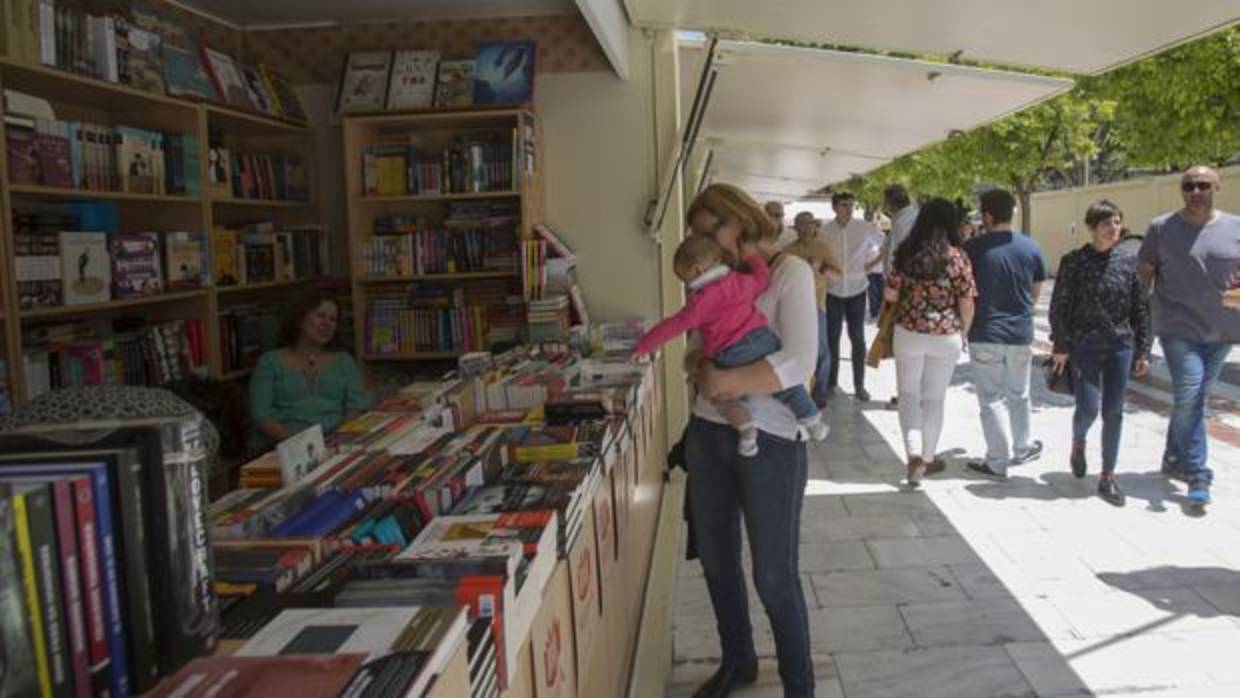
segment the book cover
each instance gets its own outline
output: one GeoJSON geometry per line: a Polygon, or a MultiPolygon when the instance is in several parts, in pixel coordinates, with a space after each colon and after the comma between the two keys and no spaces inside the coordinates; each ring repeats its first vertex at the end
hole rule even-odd
{"type": "Polygon", "coordinates": [[[317,424],[280,442],[276,449],[284,485],[289,486],[299,482],[318,467],[329,455],[326,449],[321,425],[317,424]]]}
{"type": "Polygon", "coordinates": [[[299,99],[291,84],[282,72],[266,64],[259,65],[259,70],[281,114],[286,118],[298,121],[305,121],[306,117],[299,99]]]}
{"type": "Polygon", "coordinates": [[[419,609],[415,606],[399,607],[350,608],[340,609],[290,609],[282,612],[239,649],[234,656],[272,656],[294,654],[315,654],[370,653],[390,650],[396,641],[415,618],[419,609]]]}
{"type": "Polygon", "coordinates": [[[435,93],[435,107],[452,107],[469,106],[474,104],[474,88],[476,61],[472,60],[447,60],[440,61],[435,93]]]}
{"type": "Polygon", "coordinates": [[[0,685],[5,695],[22,696],[38,694],[39,688],[35,658],[33,653],[31,629],[28,620],[29,608],[23,586],[21,559],[17,546],[15,513],[13,505],[11,486],[0,481],[0,645],[4,650],[4,659],[0,664],[0,685]]]}
{"type": "Polygon", "coordinates": [[[170,291],[189,290],[203,287],[206,283],[204,264],[206,258],[205,247],[201,238],[197,233],[186,231],[165,232],[164,239],[165,258],[167,273],[167,286],[170,291]]]}
{"type": "Polygon", "coordinates": [[[436,76],[440,59],[440,52],[433,50],[404,50],[395,52],[388,91],[387,109],[424,109],[433,105],[436,76]]]}
{"type": "Polygon", "coordinates": [[[249,99],[254,105],[257,110],[265,113],[277,115],[279,114],[272,97],[268,92],[266,84],[257,68],[253,66],[241,65],[240,70],[249,99]]]}
{"type": "Polygon", "coordinates": [[[336,698],[364,662],[366,654],[337,654],[333,655],[293,655],[277,657],[209,657],[195,659],[159,685],[149,698],[254,698],[258,696],[296,696],[300,698],[336,698]]]}
{"type": "Polygon", "coordinates": [[[208,191],[212,194],[219,197],[227,197],[232,195],[232,182],[231,175],[233,166],[231,153],[229,149],[219,144],[214,144],[209,147],[208,156],[209,160],[207,169],[208,177],[208,191]]]}
{"type": "Polygon", "coordinates": [[[202,50],[204,57],[204,61],[215,88],[216,93],[229,104],[246,109],[255,109],[256,105],[252,103],[244,80],[232,58],[226,54],[204,46],[202,50]]]}
{"type": "Polygon", "coordinates": [[[115,24],[118,58],[118,70],[121,83],[127,84],[139,89],[163,95],[165,89],[161,67],[161,37],[153,32],[134,26],[124,19],[118,17],[115,24]]]}
{"type": "Polygon", "coordinates": [[[171,43],[164,43],[162,47],[162,67],[168,93],[174,96],[187,96],[213,100],[218,99],[213,85],[202,60],[202,53],[192,39],[184,37],[185,45],[175,45],[171,43]]]}
{"type": "Polygon", "coordinates": [[[512,42],[485,42],[480,46],[475,73],[473,101],[477,104],[519,104],[531,101],[533,97],[536,44],[531,41],[512,42]]]}
{"type": "Polygon", "coordinates": [[[149,132],[127,127],[120,127],[116,130],[119,141],[116,151],[119,177],[122,191],[140,193],[157,193],[161,187],[157,183],[160,178],[160,165],[155,161],[156,153],[152,147],[151,136],[149,132]]]}
{"type": "Polygon", "coordinates": [[[61,131],[62,122],[49,122],[41,120],[36,130],[35,143],[40,183],[46,186],[65,188],[72,188],[74,184],[72,172],[70,141],[61,131]]]}
{"type": "Polygon", "coordinates": [[[75,694],[70,666],[68,641],[64,619],[64,604],[61,587],[60,560],[57,550],[54,507],[52,499],[51,486],[48,482],[28,481],[16,484],[15,489],[24,493],[28,533],[35,573],[39,606],[47,652],[47,661],[53,695],[59,698],[72,698],[75,694]]]}
{"type": "Polygon", "coordinates": [[[25,601],[25,612],[31,633],[29,640],[34,659],[33,668],[40,696],[52,696],[52,675],[41,601],[35,549],[32,543],[25,488],[18,487],[13,490],[12,498],[18,566],[20,570],[25,601]]]}
{"type": "Polygon", "coordinates": [[[87,648],[92,677],[92,684],[100,694],[112,685],[112,669],[108,646],[107,610],[104,601],[105,585],[97,532],[97,517],[90,478],[85,476],[69,477],[72,484],[79,548],[79,557],[87,648]]]}
{"type": "Polygon", "coordinates": [[[108,254],[107,235],[101,232],[60,232],[60,242],[63,279],[64,303],[71,305],[109,302],[111,295],[111,261],[108,254]]]}
{"type": "Polygon", "coordinates": [[[239,284],[238,256],[237,251],[239,240],[239,231],[223,228],[214,228],[211,232],[211,240],[212,256],[214,264],[212,272],[214,286],[230,286],[239,284]]]}
{"type": "Polygon", "coordinates": [[[388,81],[392,60],[392,53],[388,51],[350,53],[345,62],[337,97],[337,112],[342,113],[376,111],[385,109],[388,81]]]}
{"type": "Polygon", "coordinates": [[[113,297],[119,299],[152,295],[160,293],[163,289],[163,279],[159,235],[151,230],[142,232],[114,233],[109,236],[109,249],[112,266],[113,297]]]}
{"type": "Polygon", "coordinates": [[[68,660],[76,697],[89,698],[92,692],[87,644],[85,632],[85,604],[82,595],[79,562],[80,558],[73,492],[73,482],[65,477],[52,483],[53,507],[56,539],[60,565],[60,580],[63,597],[63,609],[65,616],[62,624],[66,626],[68,660]]]}

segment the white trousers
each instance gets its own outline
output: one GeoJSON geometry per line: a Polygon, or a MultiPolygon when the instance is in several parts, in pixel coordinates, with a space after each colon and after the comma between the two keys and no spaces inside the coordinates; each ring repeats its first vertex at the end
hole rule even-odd
{"type": "Polygon", "coordinates": [[[943,425],[945,395],[962,349],[962,339],[959,334],[941,335],[916,333],[897,325],[894,333],[893,350],[897,372],[899,418],[908,458],[921,457],[928,461],[934,459],[943,425]]]}

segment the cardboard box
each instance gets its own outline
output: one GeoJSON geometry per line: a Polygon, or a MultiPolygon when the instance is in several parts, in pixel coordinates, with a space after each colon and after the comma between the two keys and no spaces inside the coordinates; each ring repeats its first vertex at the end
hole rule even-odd
{"type": "Polygon", "coordinates": [[[501,695],[505,698],[535,698],[535,692],[533,670],[531,659],[531,643],[528,636],[514,654],[515,665],[513,674],[510,678],[509,686],[501,695]]]}
{"type": "Polygon", "coordinates": [[[434,683],[427,694],[428,698],[454,698],[461,696],[469,695],[471,689],[470,684],[467,650],[467,643],[461,642],[458,649],[443,671],[434,679],[434,683]]]}
{"type": "MultiPolygon", "coordinates": [[[[600,566],[608,572],[619,558],[619,551],[616,533],[617,526],[613,485],[614,474],[604,477],[595,495],[592,510],[594,520],[595,534],[598,545],[600,566]]],[[[606,599],[602,599],[602,603],[606,603],[606,599]]]]}
{"type": "MultiPolygon", "coordinates": [[[[587,661],[601,620],[600,591],[600,548],[596,536],[592,502],[586,504],[587,508],[578,540],[568,552],[567,566],[569,575],[571,604],[574,629],[574,655],[576,663],[576,674],[579,679],[584,675],[587,661]]],[[[596,486],[591,494],[592,501],[603,488],[596,486]]]]}
{"type": "Polygon", "coordinates": [[[568,568],[566,561],[559,561],[546,587],[540,608],[533,624],[530,640],[534,670],[535,698],[576,698],[577,693],[572,614],[570,596],[568,568]]]}

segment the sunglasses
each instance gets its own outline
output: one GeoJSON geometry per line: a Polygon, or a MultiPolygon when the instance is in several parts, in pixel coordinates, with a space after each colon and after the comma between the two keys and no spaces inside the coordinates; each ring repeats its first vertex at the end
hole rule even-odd
{"type": "Polygon", "coordinates": [[[1181,183],[1181,190],[1186,193],[1190,193],[1194,191],[1201,192],[1211,191],[1214,187],[1214,183],[1209,181],[1185,181],[1181,183]]]}

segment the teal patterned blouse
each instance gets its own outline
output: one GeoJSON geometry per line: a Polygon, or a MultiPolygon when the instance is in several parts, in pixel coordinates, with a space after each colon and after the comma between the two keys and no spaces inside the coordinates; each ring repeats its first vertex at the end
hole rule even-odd
{"type": "Polygon", "coordinates": [[[372,400],[364,389],[361,372],[349,353],[340,352],[332,354],[320,368],[317,381],[317,391],[312,389],[302,372],[289,366],[281,357],[281,350],[273,350],[262,355],[253,372],[250,383],[250,411],[252,420],[256,425],[265,419],[274,418],[295,434],[317,423],[321,425],[325,433],[336,427],[348,413],[368,409],[372,400]]]}

